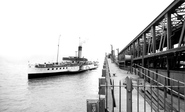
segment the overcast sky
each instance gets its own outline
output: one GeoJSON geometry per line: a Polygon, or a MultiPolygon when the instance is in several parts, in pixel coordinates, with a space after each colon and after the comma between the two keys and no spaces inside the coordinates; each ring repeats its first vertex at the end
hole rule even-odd
{"type": "Polygon", "coordinates": [[[114,45],[114,49],[118,48],[121,50],[134,38],[153,20],[174,0],[0,0],[0,57],[12,57],[20,59],[22,58],[31,59],[31,57],[40,57],[43,59],[49,59],[45,57],[49,57],[55,60],[57,56],[57,47],[59,35],[61,35],[60,42],[60,57],[65,56],[71,55],[75,55],[79,42],[79,37],[84,41],[83,46],[83,56],[90,58],[96,59],[102,56],[104,56],[105,52],[110,51],[110,44],[114,45]]]}

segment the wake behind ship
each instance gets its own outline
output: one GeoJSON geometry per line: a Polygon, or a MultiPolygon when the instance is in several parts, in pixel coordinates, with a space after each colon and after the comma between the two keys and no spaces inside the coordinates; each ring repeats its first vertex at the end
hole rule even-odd
{"type": "MultiPolygon", "coordinates": [[[[78,50],[78,58],[77,56],[75,57],[69,56],[71,57],[65,57],[63,58],[63,62],[46,63],[42,64],[29,64],[28,69],[28,79],[30,79],[44,77],[59,75],[66,74],[71,74],[83,72],[85,71],[94,69],[98,68],[98,62],[96,61],[88,61],[88,59],[84,58],[82,58],[82,45],[79,45],[78,50]]],[[[57,57],[58,58],[58,54],[57,57]]],[[[58,61],[58,59],[56,60],[58,61]]]]}

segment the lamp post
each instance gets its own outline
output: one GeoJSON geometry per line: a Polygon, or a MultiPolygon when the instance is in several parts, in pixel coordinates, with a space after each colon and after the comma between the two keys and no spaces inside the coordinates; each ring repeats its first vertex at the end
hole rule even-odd
{"type": "Polygon", "coordinates": [[[117,48],[117,64],[119,61],[119,48],[117,48]]]}
{"type": "Polygon", "coordinates": [[[114,61],[115,57],[114,59],[114,54],[113,45],[111,44],[110,43],[111,47],[111,58],[113,63],[114,61]]]}

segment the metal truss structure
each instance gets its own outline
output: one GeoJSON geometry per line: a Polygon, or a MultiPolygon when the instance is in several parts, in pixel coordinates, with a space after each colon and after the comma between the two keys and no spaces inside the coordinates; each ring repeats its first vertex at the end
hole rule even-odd
{"type": "MultiPolygon", "coordinates": [[[[183,71],[185,71],[185,0],[174,0],[170,5],[151,22],[148,26],[129,43],[119,54],[118,57],[119,63],[124,62],[124,56],[127,55],[131,55],[132,57],[132,64],[137,64],[147,68],[152,69],[156,71],[161,70],[165,71],[164,75],[169,76],[167,77],[172,77],[172,75],[171,71],[176,71],[181,72],[181,77],[180,75],[179,80],[181,80],[185,82],[185,77],[184,75],[182,76],[183,71]]],[[[173,76],[174,78],[174,73],[173,76]]]]}

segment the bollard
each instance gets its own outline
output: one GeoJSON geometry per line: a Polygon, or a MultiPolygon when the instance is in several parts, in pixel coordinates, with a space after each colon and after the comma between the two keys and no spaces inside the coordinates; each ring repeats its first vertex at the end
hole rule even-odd
{"type": "Polygon", "coordinates": [[[132,83],[132,79],[127,77],[126,78],[126,83],[127,97],[127,112],[132,112],[132,89],[133,91],[132,83]]]}
{"type": "Polygon", "coordinates": [[[99,104],[98,101],[99,103],[98,99],[87,99],[87,112],[99,112],[99,104]]]}
{"type": "Polygon", "coordinates": [[[99,95],[105,95],[105,78],[99,78],[99,95]]]}
{"type": "Polygon", "coordinates": [[[105,112],[105,99],[103,98],[99,100],[99,112],[105,112]]]}
{"type": "Polygon", "coordinates": [[[107,73],[106,69],[102,69],[102,77],[106,77],[106,71],[107,73]]]}
{"type": "Polygon", "coordinates": [[[100,95],[105,96],[105,86],[106,82],[105,78],[99,78],[99,111],[101,112],[105,112],[105,98],[101,98],[100,95]]]}

